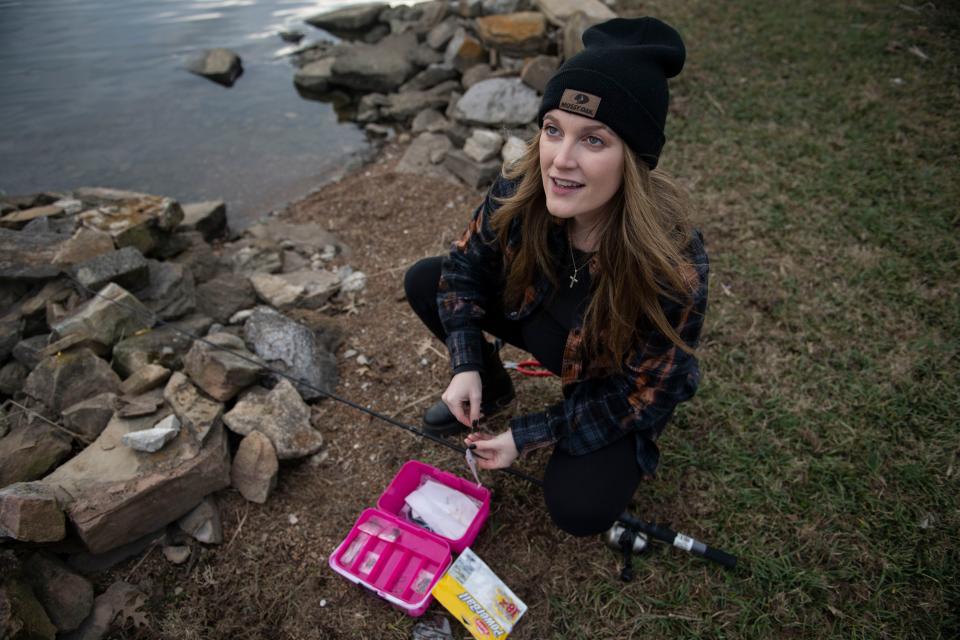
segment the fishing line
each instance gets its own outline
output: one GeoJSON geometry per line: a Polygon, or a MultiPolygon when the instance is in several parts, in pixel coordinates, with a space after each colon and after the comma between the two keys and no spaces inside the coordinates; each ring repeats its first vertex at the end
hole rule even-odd
{"type": "MultiPolygon", "coordinates": [[[[195,335],[161,319],[152,313],[145,314],[142,310],[103,295],[82,284],[64,270],[62,274],[73,283],[89,294],[107,301],[150,322],[151,330],[158,328],[166,328],[174,331],[185,337],[201,342],[217,350],[226,352],[240,359],[264,369],[273,374],[287,379],[296,385],[300,385],[331,399],[405,430],[415,435],[430,440],[466,456],[467,449],[376,411],[332,392],[321,389],[304,380],[295,377],[270,366],[263,362],[249,357],[206,339],[195,335]]],[[[542,488],[542,481],[526,473],[509,468],[502,468],[497,470],[542,488]]]]}

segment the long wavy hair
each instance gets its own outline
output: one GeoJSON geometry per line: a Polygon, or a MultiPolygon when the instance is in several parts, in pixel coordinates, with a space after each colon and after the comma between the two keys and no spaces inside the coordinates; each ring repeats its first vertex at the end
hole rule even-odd
{"type": "MultiPolygon", "coordinates": [[[[624,367],[626,356],[648,330],[656,329],[686,353],[695,353],[680,337],[663,312],[660,297],[689,303],[698,283],[696,269],[683,254],[691,238],[688,199],[685,192],[671,177],[661,170],[651,170],[624,145],[623,181],[600,222],[597,273],[591,271],[593,294],[584,316],[583,346],[589,359],[601,359],[618,368],[624,367]]],[[[541,177],[538,134],[528,143],[524,156],[503,170],[506,178],[519,181],[512,196],[498,200],[501,205],[491,222],[500,244],[510,261],[503,301],[507,308],[520,308],[539,271],[557,287],[558,261],[549,251],[548,240],[551,227],[564,222],[548,213],[541,177]],[[522,228],[520,247],[508,248],[508,232],[518,217],[522,228]]]]}

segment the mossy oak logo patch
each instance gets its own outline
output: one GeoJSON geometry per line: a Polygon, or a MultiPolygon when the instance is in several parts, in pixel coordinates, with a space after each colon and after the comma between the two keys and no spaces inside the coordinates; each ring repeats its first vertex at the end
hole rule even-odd
{"type": "Polygon", "coordinates": [[[562,109],[580,115],[595,118],[601,99],[600,97],[587,93],[571,89],[566,89],[562,95],[559,106],[562,109]]]}

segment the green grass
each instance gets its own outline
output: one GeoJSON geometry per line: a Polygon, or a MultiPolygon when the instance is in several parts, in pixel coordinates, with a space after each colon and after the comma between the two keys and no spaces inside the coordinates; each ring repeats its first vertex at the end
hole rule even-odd
{"type": "Polygon", "coordinates": [[[623,588],[612,579],[597,579],[549,599],[554,637],[827,637],[860,638],[957,637],[960,602],[960,505],[960,416],[960,304],[958,300],[960,197],[960,34],[956,9],[874,1],[846,2],[680,2],[673,0],[620,7],[632,15],[656,15],[679,27],[688,45],[688,66],[672,86],[676,108],[670,119],[663,166],[690,186],[712,258],[712,301],[705,333],[702,388],[664,436],[661,476],[638,497],[638,507],[738,554],[742,569],[730,574],[668,551],[638,563],[639,582],[623,588]],[[571,599],[582,601],[587,610],[565,611],[571,599]],[[908,52],[914,45],[931,59],[908,52]]]}

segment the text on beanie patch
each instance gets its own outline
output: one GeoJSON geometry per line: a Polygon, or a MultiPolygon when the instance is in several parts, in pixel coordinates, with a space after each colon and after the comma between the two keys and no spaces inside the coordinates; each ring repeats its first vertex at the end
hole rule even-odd
{"type": "Polygon", "coordinates": [[[560,100],[559,108],[579,115],[595,118],[601,99],[600,97],[587,93],[571,89],[566,89],[563,93],[560,100]]]}

